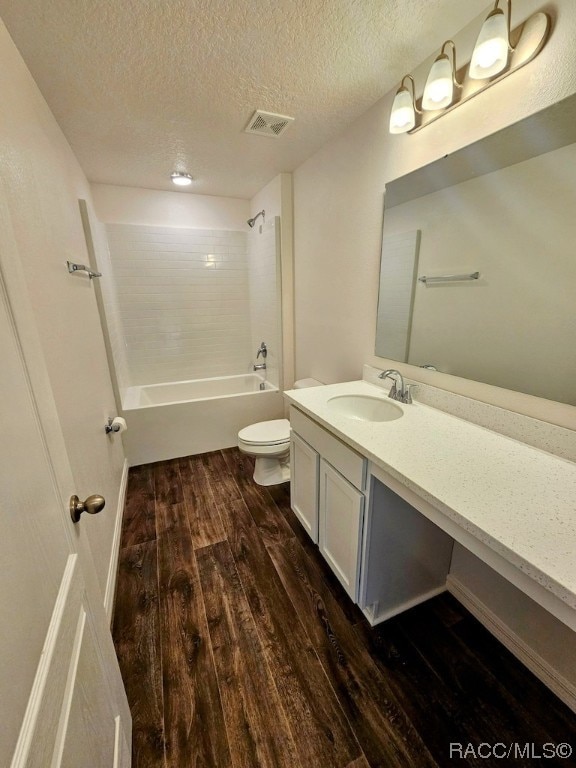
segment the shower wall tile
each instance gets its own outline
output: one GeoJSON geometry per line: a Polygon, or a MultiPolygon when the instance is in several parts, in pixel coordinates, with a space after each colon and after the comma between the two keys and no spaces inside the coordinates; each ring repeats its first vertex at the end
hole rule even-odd
{"type": "Polygon", "coordinates": [[[251,368],[250,286],[246,236],[243,232],[189,229],[112,224],[106,225],[118,299],[118,311],[125,338],[127,363],[132,386],[243,373],[251,368]]]}

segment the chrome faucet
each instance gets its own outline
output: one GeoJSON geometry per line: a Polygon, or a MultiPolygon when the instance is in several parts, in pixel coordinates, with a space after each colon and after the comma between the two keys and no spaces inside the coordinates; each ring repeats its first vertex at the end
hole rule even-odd
{"type": "Polygon", "coordinates": [[[253,365],[253,370],[256,371],[262,370],[266,370],[267,367],[265,362],[267,357],[268,352],[266,342],[262,341],[258,350],[257,351],[257,359],[262,355],[264,362],[259,364],[257,363],[253,365]]]}
{"type": "Polygon", "coordinates": [[[407,404],[412,404],[411,387],[413,385],[405,385],[402,375],[400,372],[394,369],[388,369],[379,374],[378,378],[383,379],[390,378],[393,382],[388,395],[391,399],[407,404]]]}

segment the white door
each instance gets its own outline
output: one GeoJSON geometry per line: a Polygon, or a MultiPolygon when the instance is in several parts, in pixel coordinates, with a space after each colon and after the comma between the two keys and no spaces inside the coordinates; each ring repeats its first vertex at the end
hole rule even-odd
{"type": "Polygon", "coordinates": [[[359,584],[360,553],[365,497],[328,463],[322,458],[320,464],[319,542],[319,549],[351,598],[357,603],[359,584]]]}
{"type": "Polygon", "coordinates": [[[319,454],[296,434],[292,431],[290,447],[291,453],[290,457],[291,477],[291,505],[292,509],[314,542],[318,544],[318,488],[319,454]]]}
{"type": "Polygon", "coordinates": [[[0,584],[0,715],[0,766],[93,768],[130,765],[130,716],[90,551],[82,531],[85,519],[74,526],[68,512],[68,500],[75,490],[64,443],[18,260],[0,256],[0,560],[3,569],[0,584]]]}

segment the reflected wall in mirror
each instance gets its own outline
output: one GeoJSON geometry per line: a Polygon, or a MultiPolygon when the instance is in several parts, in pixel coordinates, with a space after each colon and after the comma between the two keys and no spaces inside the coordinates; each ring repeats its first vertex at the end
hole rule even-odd
{"type": "Polygon", "coordinates": [[[511,127],[387,185],[386,192],[376,344],[376,355],[420,366],[431,365],[443,372],[570,404],[576,405],[576,142],[576,97],[572,97],[511,127]],[[470,276],[478,271],[479,278],[422,283],[420,277],[470,276]]]}

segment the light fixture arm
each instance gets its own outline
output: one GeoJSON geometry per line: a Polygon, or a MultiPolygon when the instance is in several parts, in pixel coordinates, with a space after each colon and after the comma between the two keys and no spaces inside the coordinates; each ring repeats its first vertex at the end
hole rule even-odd
{"type": "Polygon", "coordinates": [[[404,81],[409,78],[412,88],[412,98],[414,110],[417,114],[422,114],[422,110],[419,109],[416,102],[415,83],[414,78],[410,74],[406,74],[402,79],[399,90],[405,88],[404,81]]]}
{"type": "MultiPolygon", "coordinates": [[[[516,49],[511,45],[511,10],[512,4],[511,0],[506,0],[507,4],[507,19],[508,41],[508,46],[510,51],[512,52],[516,49]]],[[[500,0],[496,0],[494,8],[492,12],[493,13],[499,9],[500,0]]]]}
{"type": "Polygon", "coordinates": [[[446,49],[447,45],[451,47],[452,59],[452,75],[453,83],[457,88],[462,88],[463,83],[458,81],[456,75],[457,68],[456,63],[456,47],[454,41],[450,40],[446,40],[442,46],[440,54],[442,56],[447,56],[446,49]]]}

